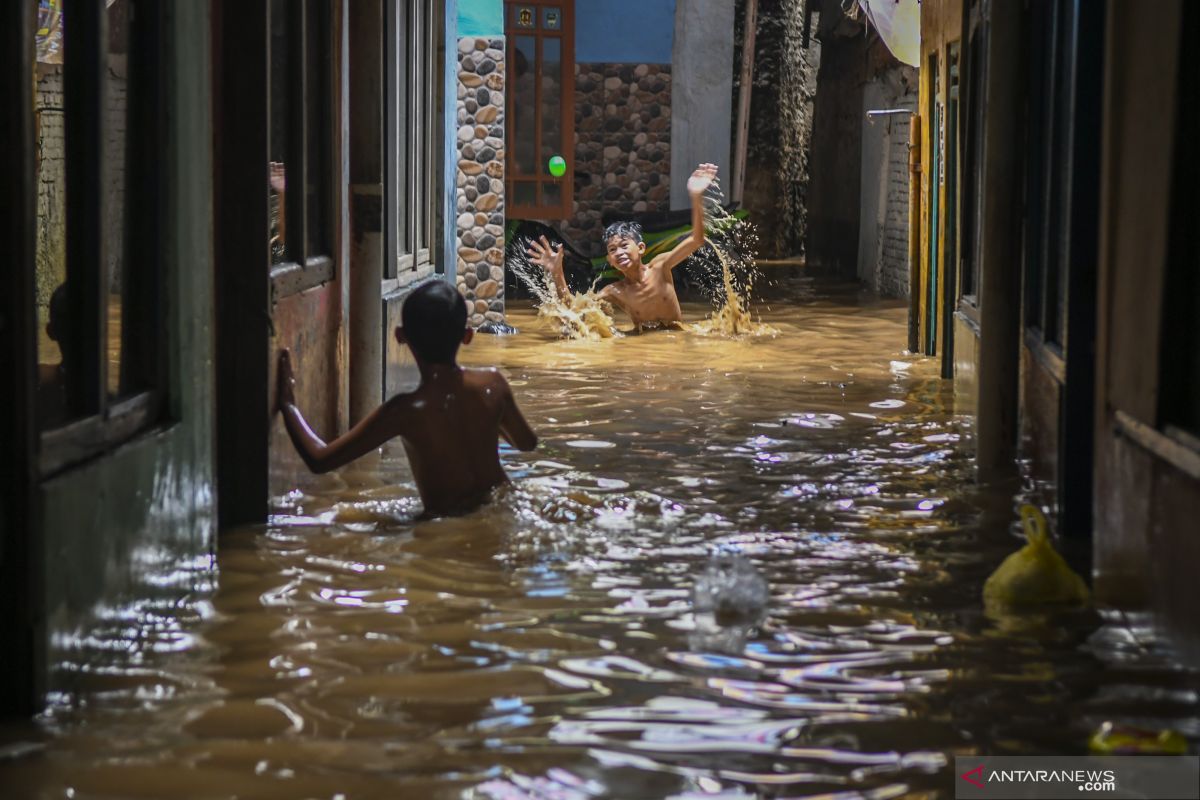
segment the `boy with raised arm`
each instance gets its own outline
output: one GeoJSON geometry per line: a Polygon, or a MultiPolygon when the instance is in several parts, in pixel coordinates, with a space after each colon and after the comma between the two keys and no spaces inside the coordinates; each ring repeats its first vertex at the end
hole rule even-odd
{"type": "Polygon", "coordinates": [[[534,450],[538,440],[518,408],[506,379],[494,368],[462,368],[455,362],[459,346],[470,342],[474,332],[468,328],[466,303],[454,287],[436,279],[417,288],[406,300],[401,311],[402,325],[395,330],[396,339],[411,350],[420,373],[420,385],[411,393],[395,395],[342,436],[327,444],[313,432],[295,403],[293,374],[287,349],[279,353],[277,407],[283,415],[290,438],[308,468],[319,474],[349,463],[398,435],[402,440],[427,516],[465,513],[484,503],[493,488],[508,481],[496,451],[500,435],[519,450],[534,450]]]}
{"type": "MultiPolygon", "coordinates": [[[[647,248],[642,239],[640,225],[634,222],[620,222],[609,225],[604,234],[608,263],[622,274],[622,279],[601,289],[598,297],[626,311],[639,332],[646,323],[677,327],[682,323],[681,307],[675,291],[671,271],[705,243],[703,195],[717,175],[716,164],[700,164],[688,181],[687,188],[691,203],[692,229],[691,235],[668,252],[655,257],[647,264],[641,260],[647,248]]],[[[548,272],[561,298],[569,303],[571,296],[563,271],[563,245],[555,247],[543,236],[539,241],[531,241],[527,252],[532,263],[538,264],[548,272]]]]}

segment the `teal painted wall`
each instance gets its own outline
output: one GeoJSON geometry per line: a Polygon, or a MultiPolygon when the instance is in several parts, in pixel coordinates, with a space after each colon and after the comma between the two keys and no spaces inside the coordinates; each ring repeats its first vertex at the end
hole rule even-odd
{"type": "Polygon", "coordinates": [[[503,35],[504,26],[503,21],[503,0],[457,0],[457,36],[496,36],[503,35]]]}
{"type": "MultiPolygon", "coordinates": [[[[111,634],[147,622],[157,613],[175,617],[181,598],[208,589],[214,577],[215,527],[213,375],[211,208],[212,181],[208,4],[180,3],[168,5],[168,107],[169,133],[165,165],[168,190],[165,267],[168,316],[163,330],[169,360],[167,423],[107,455],[41,484],[38,500],[42,519],[44,624],[49,669],[69,658],[77,667],[100,657],[111,661],[112,653],[90,649],[85,636],[98,628],[111,634]]],[[[69,689],[73,669],[50,675],[50,690],[69,689]]]]}

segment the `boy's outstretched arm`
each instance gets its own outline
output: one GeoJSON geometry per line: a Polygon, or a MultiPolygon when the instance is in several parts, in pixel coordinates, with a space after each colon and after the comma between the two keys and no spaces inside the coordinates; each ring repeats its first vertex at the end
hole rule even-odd
{"type": "Polygon", "coordinates": [[[294,379],[288,350],[284,349],[279,353],[278,372],[277,407],[283,416],[290,439],[308,468],[315,473],[324,473],[344,465],[364,455],[400,433],[397,421],[403,417],[390,412],[389,403],[381,405],[344,435],[327,444],[311,429],[295,402],[294,393],[294,379]]]}
{"type": "Polygon", "coordinates": [[[522,451],[530,451],[536,449],[538,442],[538,437],[529,425],[517,405],[510,386],[501,376],[503,384],[503,391],[500,424],[500,431],[504,438],[513,446],[522,451]]]}
{"type": "Polygon", "coordinates": [[[664,255],[664,267],[668,272],[705,244],[703,196],[716,177],[718,168],[713,164],[706,163],[699,165],[687,182],[687,189],[691,204],[692,231],[690,236],[664,255]]]}
{"type": "Polygon", "coordinates": [[[572,296],[565,278],[563,264],[563,255],[564,247],[560,242],[556,248],[552,246],[545,236],[540,236],[540,241],[530,240],[526,251],[531,263],[537,264],[547,271],[550,275],[560,298],[569,303],[572,296]]]}

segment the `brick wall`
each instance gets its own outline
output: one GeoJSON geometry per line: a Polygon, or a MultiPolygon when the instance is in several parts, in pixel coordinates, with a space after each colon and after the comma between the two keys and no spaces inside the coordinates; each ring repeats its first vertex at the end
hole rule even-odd
{"type": "Polygon", "coordinates": [[[909,293],[909,201],[908,144],[912,116],[907,113],[891,113],[868,117],[870,111],[913,111],[917,106],[917,73],[913,68],[894,64],[863,86],[862,111],[860,208],[856,275],[871,290],[888,297],[907,297],[909,293]]]}
{"type": "MultiPolygon", "coordinates": [[[[909,115],[895,115],[890,121],[887,169],[886,209],[884,219],[881,254],[878,272],[878,292],[886,297],[907,297],[909,293],[909,191],[908,144],[911,121],[909,115]]],[[[914,93],[898,98],[895,107],[915,110],[917,97],[914,93]]]]}
{"type": "MultiPolygon", "coordinates": [[[[61,65],[38,64],[37,72],[36,110],[37,128],[37,172],[38,182],[36,248],[36,296],[39,307],[45,308],[52,293],[65,278],[66,256],[66,178],[63,74],[61,65]]],[[[102,206],[108,233],[108,263],[112,280],[110,288],[115,292],[120,288],[123,241],[125,165],[126,157],[127,85],[124,56],[110,55],[107,108],[105,123],[105,160],[108,177],[102,206]]]]}

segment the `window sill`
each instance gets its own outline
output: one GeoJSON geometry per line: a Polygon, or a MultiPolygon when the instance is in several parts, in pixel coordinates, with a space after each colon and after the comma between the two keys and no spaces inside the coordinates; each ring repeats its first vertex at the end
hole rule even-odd
{"type": "Polygon", "coordinates": [[[957,307],[957,313],[972,326],[978,335],[980,328],[980,315],[977,296],[973,295],[961,295],[957,307]]]}
{"type": "Polygon", "coordinates": [[[1114,417],[1117,431],[1153,455],[1166,462],[1195,480],[1200,481],[1200,450],[1194,446],[1194,440],[1185,434],[1174,435],[1160,431],[1144,423],[1140,422],[1124,411],[1116,410],[1114,417]]]}
{"type": "Polygon", "coordinates": [[[380,294],[384,297],[412,286],[434,275],[435,269],[433,263],[427,263],[417,268],[408,270],[397,277],[383,280],[380,294]]]}
{"type": "Polygon", "coordinates": [[[107,417],[93,416],[42,433],[39,468],[42,477],[47,478],[98,456],[109,453],[118,446],[124,444],[149,428],[158,418],[162,400],[156,392],[145,392],[114,403],[109,409],[107,417]]]}
{"type": "Polygon", "coordinates": [[[977,316],[965,312],[962,305],[955,311],[955,318],[963,323],[969,329],[976,339],[980,339],[981,333],[977,316]]]}
{"type": "Polygon", "coordinates": [[[1045,342],[1040,331],[1036,329],[1026,328],[1024,335],[1024,343],[1026,347],[1042,367],[1061,385],[1065,385],[1066,381],[1065,370],[1065,362],[1061,351],[1057,345],[1045,342]]]}
{"type": "Polygon", "coordinates": [[[327,256],[317,256],[307,259],[303,266],[294,262],[275,265],[270,271],[271,299],[272,305],[285,298],[322,285],[334,279],[333,260],[327,256]]]}

